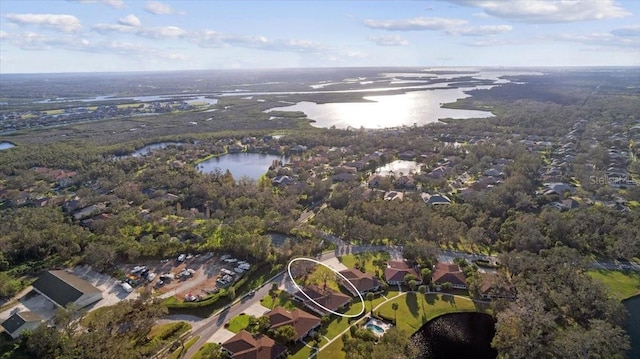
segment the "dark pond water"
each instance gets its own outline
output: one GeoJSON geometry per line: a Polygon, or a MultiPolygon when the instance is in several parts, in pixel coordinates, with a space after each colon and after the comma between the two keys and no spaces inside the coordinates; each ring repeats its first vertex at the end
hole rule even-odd
{"type": "Polygon", "coordinates": [[[640,295],[627,299],[623,303],[627,310],[629,315],[626,325],[626,329],[631,338],[631,350],[628,354],[627,358],[640,358],[640,295]]]}
{"type": "Polygon", "coordinates": [[[497,353],[490,345],[495,333],[495,321],[491,315],[480,313],[453,313],[441,316],[428,322],[417,331],[414,336],[421,336],[424,344],[424,359],[455,359],[459,358],[486,359],[496,359],[497,353]]]}
{"type": "Polygon", "coordinates": [[[11,143],[7,142],[0,142],[0,150],[4,150],[15,147],[16,146],[11,143]]]}
{"type": "Polygon", "coordinates": [[[287,158],[283,156],[257,153],[234,153],[212,158],[199,164],[197,169],[205,173],[213,173],[219,168],[224,174],[228,168],[236,181],[243,177],[247,177],[254,180],[258,180],[260,176],[266,173],[271,165],[276,161],[280,161],[284,164],[288,162],[287,158]]]}

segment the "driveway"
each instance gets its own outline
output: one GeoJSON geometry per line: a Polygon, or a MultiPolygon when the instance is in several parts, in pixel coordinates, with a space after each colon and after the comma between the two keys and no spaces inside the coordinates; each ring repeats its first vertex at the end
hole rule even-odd
{"type": "Polygon", "coordinates": [[[220,344],[225,342],[236,334],[224,328],[221,328],[212,335],[206,342],[209,343],[218,343],[220,344]]]}

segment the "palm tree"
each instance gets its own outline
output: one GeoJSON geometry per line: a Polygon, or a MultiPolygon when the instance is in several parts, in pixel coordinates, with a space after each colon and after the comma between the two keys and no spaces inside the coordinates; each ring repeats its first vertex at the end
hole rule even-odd
{"type": "Polygon", "coordinates": [[[394,324],[397,324],[397,311],[399,307],[399,304],[397,302],[393,302],[392,304],[392,308],[394,311],[394,324]]]}
{"type": "Polygon", "coordinates": [[[420,285],[418,288],[418,290],[421,295],[421,300],[423,312],[424,314],[424,304],[425,296],[427,289],[426,285],[420,285]]]}
{"type": "Polygon", "coordinates": [[[373,308],[372,305],[372,301],[374,298],[374,294],[372,292],[368,292],[366,295],[366,299],[369,301],[370,305],[370,312],[372,313],[373,308]]]}

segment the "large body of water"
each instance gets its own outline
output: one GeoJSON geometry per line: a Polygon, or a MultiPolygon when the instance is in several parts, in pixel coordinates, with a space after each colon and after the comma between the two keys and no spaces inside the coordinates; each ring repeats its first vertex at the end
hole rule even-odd
{"type": "Polygon", "coordinates": [[[266,173],[271,165],[276,161],[281,161],[283,164],[288,163],[288,158],[284,156],[255,153],[234,153],[212,158],[199,164],[198,168],[201,172],[208,173],[213,173],[219,168],[224,174],[228,169],[236,181],[243,177],[247,177],[254,180],[258,180],[260,176],[266,173]]]}
{"type": "Polygon", "coordinates": [[[303,111],[309,119],[314,120],[312,126],[328,128],[334,126],[338,128],[370,128],[374,129],[404,126],[422,125],[435,122],[445,118],[461,119],[470,118],[485,118],[494,116],[491,112],[442,108],[442,104],[454,102],[458,99],[469,97],[464,91],[473,89],[451,88],[453,89],[438,89],[408,92],[404,94],[375,96],[367,96],[363,98],[369,102],[328,103],[320,104],[304,101],[291,106],[275,108],[268,111],[303,111]]]}
{"type": "Polygon", "coordinates": [[[0,142],[0,150],[4,150],[15,147],[16,146],[11,143],[7,142],[0,142]]]}
{"type": "Polygon", "coordinates": [[[419,329],[413,336],[421,336],[424,344],[424,351],[423,358],[430,359],[471,358],[476,359],[496,359],[497,351],[491,347],[491,342],[495,333],[495,322],[492,316],[482,313],[453,313],[441,316],[428,322],[419,329]]]}
{"type": "Polygon", "coordinates": [[[631,338],[631,350],[628,354],[627,358],[640,358],[640,295],[637,295],[622,302],[629,313],[629,317],[626,324],[626,329],[631,338]]]}

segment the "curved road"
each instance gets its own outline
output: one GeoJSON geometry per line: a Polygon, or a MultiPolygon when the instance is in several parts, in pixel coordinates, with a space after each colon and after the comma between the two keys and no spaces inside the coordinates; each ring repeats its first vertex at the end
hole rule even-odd
{"type": "MultiPolygon", "coordinates": [[[[281,286],[284,285],[285,277],[285,272],[282,272],[263,284],[261,287],[256,289],[254,297],[246,295],[238,299],[228,307],[203,320],[197,324],[197,328],[190,333],[189,337],[199,336],[200,337],[196,343],[189,348],[183,358],[191,358],[207,341],[215,332],[224,327],[225,323],[232,318],[244,312],[252,305],[268,294],[270,288],[272,283],[277,283],[281,286]]],[[[335,236],[328,234],[324,234],[324,239],[337,245],[337,249],[331,252],[327,252],[316,258],[323,262],[328,261],[340,256],[365,252],[388,251],[391,255],[391,259],[402,259],[403,246],[384,246],[362,245],[352,245],[335,236]]],[[[497,260],[497,256],[489,256],[481,254],[473,254],[456,251],[446,250],[442,250],[439,256],[439,260],[447,262],[452,262],[454,258],[463,258],[469,261],[480,259],[484,259],[493,261],[497,260]]],[[[610,262],[601,262],[595,261],[592,266],[597,269],[620,270],[627,270],[640,271],[640,265],[634,264],[625,264],[610,262]]]]}

